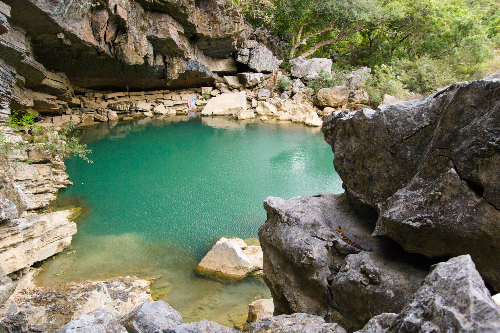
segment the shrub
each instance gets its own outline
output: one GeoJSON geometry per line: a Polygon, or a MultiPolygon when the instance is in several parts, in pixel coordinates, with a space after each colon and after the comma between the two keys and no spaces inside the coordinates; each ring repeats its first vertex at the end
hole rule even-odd
{"type": "Polygon", "coordinates": [[[371,75],[366,84],[366,88],[370,98],[370,103],[375,107],[382,103],[384,94],[392,95],[399,98],[404,99],[410,94],[404,87],[402,80],[405,79],[404,75],[396,75],[392,67],[384,64],[383,65],[374,67],[371,75]]]}
{"type": "Polygon", "coordinates": [[[445,62],[424,56],[414,60],[404,59],[398,60],[393,63],[394,70],[401,75],[401,80],[404,84],[405,88],[413,92],[420,94],[429,94],[436,91],[438,89],[456,82],[460,80],[455,75],[450,66],[445,63],[445,62]]]}
{"type": "Polygon", "coordinates": [[[308,87],[313,89],[316,94],[320,89],[343,84],[345,73],[338,71],[333,71],[333,74],[328,73],[323,69],[321,69],[318,75],[314,79],[310,80],[307,84],[308,87]]]}
{"type": "Polygon", "coordinates": [[[292,80],[287,76],[286,75],[282,75],[278,84],[277,87],[280,91],[284,91],[292,84],[292,80]]]}
{"type": "Polygon", "coordinates": [[[59,131],[52,130],[47,130],[34,124],[35,116],[29,113],[23,115],[18,111],[13,111],[7,124],[17,131],[23,127],[26,132],[31,134],[28,139],[20,142],[5,142],[4,135],[0,130],[0,137],[3,141],[0,145],[0,149],[2,153],[7,154],[14,150],[39,150],[45,155],[50,158],[60,157],[62,160],[75,155],[89,162],[93,162],[86,156],[92,152],[85,145],[80,143],[77,137],[70,135],[77,123],[71,122],[63,126],[59,131]]]}

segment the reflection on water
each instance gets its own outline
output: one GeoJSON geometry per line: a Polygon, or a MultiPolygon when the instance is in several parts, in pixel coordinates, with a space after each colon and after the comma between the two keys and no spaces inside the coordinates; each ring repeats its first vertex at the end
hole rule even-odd
{"type": "Polygon", "coordinates": [[[73,237],[72,248],[76,251],[67,251],[48,261],[36,282],[42,286],[127,275],[156,279],[152,287],[152,298],[165,300],[181,313],[186,322],[208,319],[230,326],[244,323],[249,303],[256,299],[271,297],[261,278],[252,277],[237,283],[225,283],[197,276],[193,272],[200,260],[220,237],[256,238],[258,227],[267,219],[262,204],[266,196],[279,196],[287,199],[295,196],[311,195],[323,192],[341,192],[341,182],[332,165],[333,154],[318,130],[291,123],[270,123],[262,124],[257,121],[239,122],[222,117],[195,119],[181,116],[102,125],[84,129],[80,136],[93,152],[90,157],[95,162],[91,164],[77,159],[66,160],[67,170],[74,185],[61,192],[59,205],[65,206],[83,203],[87,214],[78,223],[78,233],[73,237]]]}

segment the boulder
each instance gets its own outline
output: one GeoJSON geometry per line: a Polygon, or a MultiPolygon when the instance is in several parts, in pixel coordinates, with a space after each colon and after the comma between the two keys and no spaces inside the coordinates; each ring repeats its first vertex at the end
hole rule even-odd
{"type": "Polygon", "coordinates": [[[466,333],[481,332],[500,332],[500,307],[492,300],[489,292],[469,255],[463,255],[438,264],[426,278],[422,285],[404,308],[398,315],[388,314],[374,318],[368,325],[378,330],[369,330],[365,327],[361,332],[391,333],[402,332],[462,332],[466,333]]]}
{"type": "Polygon", "coordinates": [[[296,313],[292,315],[285,315],[269,317],[252,324],[248,328],[249,333],[307,333],[347,333],[342,327],[335,323],[326,323],[324,319],[320,317],[303,313],[296,313]]]}
{"type": "Polygon", "coordinates": [[[311,80],[318,76],[320,72],[324,72],[331,75],[332,60],[325,58],[319,58],[307,59],[303,57],[298,57],[290,60],[291,70],[291,75],[296,78],[300,78],[306,80],[311,80]]]}
{"type": "Polygon", "coordinates": [[[142,101],[138,101],[135,106],[135,109],[138,111],[147,112],[151,111],[152,104],[150,102],[142,101]]]}
{"type": "Polygon", "coordinates": [[[259,89],[258,93],[258,97],[257,95],[259,101],[264,101],[271,97],[271,91],[268,89],[259,89]]]}
{"type": "Polygon", "coordinates": [[[237,76],[240,82],[247,88],[258,86],[259,84],[263,83],[268,76],[268,75],[260,73],[238,73],[237,76]]]}
{"type": "Polygon", "coordinates": [[[248,110],[242,109],[238,111],[236,111],[234,112],[233,117],[239,120],[243,120],[256,118],[253,110],[248,110]]]}
{"type": "Polygon", "coordinates": [[[400,104],[405,102],[405,101],[401,99],[394,96],[388,95],[389,94],[384,94],[383,100],[382,103],[383,104],[388,106],[400,104]]]}
{"type": "Polygon", "coordinates": [[[109,122],[110,121],[117,121],[119,118],[118,114],[114,111],[112,110],[108,110],[107,113],[109,122]]]}
{"type": "Polygon", "coordinates": [[[45,332],[51,332],[73,320],[90,313],[100,308],[105,308],[114,318],[119,318],[129,313],[134,309],[147,301],[152,301],[149,289],[151,281],[128,277],[116,278],[104,281],[88,281],[77,284],[73,283],[50,287],[36,287],[31,280],[36,271],[32,271],[20,279],[14,298],[17,305],[15,311],[19,318],[26,317],[26,324],[35,329],[45,332]]]}
{"type": "Polygon", "coordinates": [[[371,68],[366,67],[362,67],[357,70],[353,71],[349,73],[345,76],[345,86],[346,86],[351,90],[357,90],[360,88],[365,86],[367,80],[370,78],[371,68]]]}
{"type": "Polygon", "coordinates": [[[317,113],[311,113],[307,115],[304,121],[305,124],[309,126],[316,127],[320,127],[323,125],[323,121],[318,117],[317,113]]]}
{"type": "Polygon", "coordinates": [[[53,255],[62,251],[70,245],[72,237],[76,232],[76,224],[70,221],[71,210],[35,215],[25,218],[10,220],[0,224],[0,234],[2,237],[0,240],[0,261],[6,274],[8,274],[29,266],[36,262],[43,260],[53,255]]]}
{"type": "Polygon", "coordinates": [[[323,107],[328,107],[337,108],[342,106],[348,102],[349,90],[344,86],[340,86],[338,87],[324,88],[320,89],[316,95],[315,102],[318,106],[323,107]]]}
{"type": "Polygon", "coordinates": [[[61,327],[61,328],[56,331],[56,333],[127,333],[126,329],[122,326],[116,320],[107,309],[101,308],[78,318],[61,327]]]}
{"type": "Polygon", "coordinates": [[[372,211],[354,210],[345,194],[338,195],[324,193],[313,197],[299,197],[286,200],[270,197],[263,203],[268,215],[264,225],[259,228],[259,238],[264,254],[264,278],[272,294],[276,315],[303,312],[320,316],[329,321],[337,322],[350,331],[362,328],[373,315],[389,312],[400,311],[423,280],[428,271],[429,264],[424,257],[405,254],[397,244],[386,239],[372,237],[373,224],[376,219],[376,213],[372,211]]]}
{"type": "Polygon", "coordinates": [[[498,71],[484,78],[484,80],[491,80],[500,79],[500,71],[498,71]]]}
{"type": "Polygon", "coordinates": [[[374,235],[388,236],[403,246],[405,250],[433,257],[452,255],[470,254],[483,277],[495,290],[500,291],[500,266],[489,258],[500,254],[500,240],[494,236],[500,232],[500,180],[495,165],[500,164],[500,152],[494,147],[500,136],[500,111],[498,107],[500,92],[500,81],[477,80],[455,84],[426,98],[388,107],[382,106],[376,111],[367,109],[326,116],[323,131],[335,154],[334,166],[343,180],[347,194],[358,201],[379,209],[380,213],[374,235]]]}
{"type": "Polygon", "coordinates": [[[236,76],[224,76],[223,79],[224,81],[230,89],[238,89],[242,87],[242,85],[239,81],[238,77],[236,76]]]}
{"type": "Polygon", "coordinates": [[[216,274],[223,277],[238,279],[242,279],[251,273],[256,270],[262,269],[263,265],[263,255],[260,246],[247,246],[243,240],[236,238],[229,239],[225,238],[221,238],[212,248],[202,260],[196,269],[199,274],[216,274]]]}
{"type": "Polygon", "coordinates": [[[201,115],[231,115],[236,111],[242,109],[247,110],[246,92],[236,92],[234,93],[225,93],[218,96],[210,99],[202,111],[201,115]]]}
{"type": "Polygon", "coordinates": [[[258,115],[266,115],[264,116],[270,115],[274,115],[277,111],[277,107],[272,104],[268,102],[264,101],[258,101],[257,104],[256,111],[258,115]]]}
{"type": "Polygon", "coordinates": [[[167,330],[162,330],[161,333],[240,333],[237,330],[227,327],[221,325],[214,322],[212,322],[205,320],[201,320],[203,321],[179,325],[167,330]]]}
{"type": "Polygon", "coordinates": [[[253,40],[247,40],[243,42],[242,47],[238,51],[236,61],[246,65],[253,70],[257,72],[264,72],[269,73],[278,68],[282,61],[277,59],[269,49],[265,45],[253,40]]]}
{"type": "Polygon", "coordinates": [[[247,323],[251,323],[259,321],[264,318],[273,316],[274,308],[274,304],[272,299],[261,299],[253,302],[249,305],[249,309],[248,314],[247,323]]]}
{"type": "Polygon", "coordinates": [[[405,306],[407,302],[418,289],[428,273],[427,269],[418,267],[416,262],[405,262],[403,255],[401,259],[394,256],[390,257],[379,252],[364,252],[348,255],[339,271],[333,278],[330,289],[333,302],[338,311],[334,315],[335,321],[350,332],[360,329],[374,316],[386,312],[398,312],[405,306]]]}
{"type": "Polygon", "coordinates": [[[121,320],[122,324],[126,327],[127,331],[131,333],[154,333],[160,330],[165,331],[183,323],[181,315],[166,303],[162,301],[157,301],[153,303],[146,302],[141,306],[139,306],[121,320]]]}
{"type": "Polygon", "coordinates": [[[394,313],[385,313],[375,316],[360,330],[354,333],[386,333],[388,328],[393,324],[398,315],[394,313]]]}

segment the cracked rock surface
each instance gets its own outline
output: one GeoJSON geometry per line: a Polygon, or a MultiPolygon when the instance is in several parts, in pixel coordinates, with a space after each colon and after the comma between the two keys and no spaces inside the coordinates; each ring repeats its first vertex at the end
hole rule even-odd
{"type": "Polygon", "coordinates": [[[391,237],[407,251],[422,254],[428,257],[443,257],[470,254],[483,278],[496,290],[500,291],[500,262],[490,259],[500,254],[500,192],[500,175],[498,168],[500,161],[500,80],[478,80],[471,82],[460,82],[426,98],[376,110],[367,109],[327,116],[323,129],[327,142],[331,144],[335,157],[334,165],[342,179],[348,196],[379,210],[379,217],[374,235],[391,237]]]}

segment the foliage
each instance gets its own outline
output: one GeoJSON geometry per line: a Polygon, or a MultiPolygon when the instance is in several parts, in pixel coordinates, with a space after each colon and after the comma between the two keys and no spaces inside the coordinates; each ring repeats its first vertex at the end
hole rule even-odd
{"type": "Polygon", "coordinates": [[[404,74],[398,75],[396,74],[391,66],[385,65],[375,66],[369,80],[367,81],[366,88],[371,102],[375,108],[382,103],[384,95],[385,94],[391,95],[403,99],[405,99],[409,94],[408,90],[405,89],[403,81],[407,80],[407,78],[404,74]]]}
{"type": "Polygon", "coordinates": [[[36,116],[31,113],[28,112],[23,114],[20,111],[16,110],[12,110],[11,114],[10,114],[8,119],[7,124],[14,129],[14,130],[19,131],[21,127],[24,128],[25,132],[28,133],[35,127],[35,122],[36,116]]]}
{"type": "Polygon", "coordinates": [[[284,91],[292,84],[292,80],[287,76],[286,75],[282,75],[278,83],[277,87],[280,91],[284,91]]]}
{"type": "Polygon", "coordinates": [[[429,94],[436,91],[438,89],[459,81],[451,68],[444,61],[432,59],[427,56],[425,56],[414,59],[416,60],[403,59],[395,61],[393,64],[394,71],[399,74],[400,80],[408,90],[419,94],[429,94]]]}
{"type": "Polygon", "coordinates": [[[91,153],[85,144],[81,144],[77,137],[70,135],[77,123],[71,122],[66,124],[58,131],[53,129],[47,130],[34,124],[35,117],[31,114],[27,113],[21,116],[21,112],[12,110],[12,114],[7,124],[18,132],[22,126],[28,136],[28,140],[24,140],[20,142],[5,142],[4,134],[0,132],[2,141],[0,149],[5,155],[15,150],[25,150],[29,151],[38,150],[51,159],[57,157],[64,159],[75,155],[89,162],[93,162],[86,156],[91,153]]]}
{"type": "Polygon", "coordinates": [[[308,82],[307,85],[308,87],[313,89],[316,94],[320,89],[324,88],[328,88],[333,86],[342,84],[344,79],[344,73],[335,71],[331,74],[327,72],[323,69],[321,69],[318,76],[308,82]]]}

